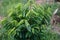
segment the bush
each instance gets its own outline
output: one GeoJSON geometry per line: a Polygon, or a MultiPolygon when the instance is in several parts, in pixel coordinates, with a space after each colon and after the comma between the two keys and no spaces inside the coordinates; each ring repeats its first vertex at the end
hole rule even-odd
{"type": "MultiPolygon", "coordinates": [[[[1,35],[2,39],[1,37],[1,40],[47,40],[51,39],[52,34],[48,32],[48,28],[47,30],[48,26],[49,24],[50,26],[50,22],[49,22],[52,14],[52,10],[51,6],[46,6],[33,4],[31,5],[29,1],[25,4],[25,5],[21,3],[20,3],[16,6],[14,7],[16,8],[12,8],[7,12],[9,13],[7,17],[3,20],[2,21],[1,35]]],[[[55,38],[53,36],[53,39],[52,40],[55,38]]]]}

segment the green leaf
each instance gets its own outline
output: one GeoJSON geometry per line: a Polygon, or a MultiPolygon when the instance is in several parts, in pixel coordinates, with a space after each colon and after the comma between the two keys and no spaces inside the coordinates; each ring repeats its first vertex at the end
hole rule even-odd
{"type": "Polygon", "coordinates": [[[27,30],[31,32],[31,27],[27,20],[25,20],[25,23],[27,30]]]}
{"type": "Polygon", "coordinates": [[[17,25],[18,26],[19,26],[24,23],[25,20],[24,19],[20,21],[17,25]]]}

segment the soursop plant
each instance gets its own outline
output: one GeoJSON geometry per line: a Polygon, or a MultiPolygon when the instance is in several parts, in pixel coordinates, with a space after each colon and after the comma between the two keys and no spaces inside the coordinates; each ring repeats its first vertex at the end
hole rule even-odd
{"type": "Polygon", "coordinates": [[[50,34],[46,34],[46,33],[49,33],[47,32],[47,27],[51,23],[49,22],[52,14],[52,11],[50,5],[49,7],[43,6],[43,5],[36,5],[36,4],[33,4],[31,5],[29,1],[25,4],[20,3],[16,5],[15,7],[8,10],[8,16],[6,18],[4,18],[1,23],[2,23],[2,28],[1,29],[4,29],[4,31],[1,34],[3,33],[3,35],[6,35],[6,37],[3,36],[2,38],[6,38],[1,40],[48,40],[49,38],[48,39],[44,39],[47,38],[50,34]],[[44,35],[45,34],[45,35],[44,35]]]}

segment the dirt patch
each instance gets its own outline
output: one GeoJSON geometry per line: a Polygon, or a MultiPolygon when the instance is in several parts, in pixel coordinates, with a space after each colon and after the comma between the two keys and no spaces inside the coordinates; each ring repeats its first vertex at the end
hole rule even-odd
{"type": "Polygon", "coordinates": [[[2,15],[1,17],[0,15],[0,22],[3,18],[2,15]]]}
{"type": "Polygon", "coordinates": [[[53,26],[52,29],[52,31],[60,35],[60,27],[58,26],[53,26]]]}

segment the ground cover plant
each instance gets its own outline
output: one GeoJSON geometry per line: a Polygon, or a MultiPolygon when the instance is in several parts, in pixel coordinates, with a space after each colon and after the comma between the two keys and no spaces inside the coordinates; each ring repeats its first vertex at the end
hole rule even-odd
{"type": "Polygon", "coordinates": [[[45,5],[37,5],[33,3],[31,5],[31,1],[29,1],[25,4],[21,3],[18,3],[15,7],[14,5],[14,9],[13,7],[8,10],[8,16],[3,19],[1,23],[2,28],[0,30],[0,40],[56,40],[55,36],[56,37],[57,36],[51,33],[49,28],[50,26],[50,19],[52,15],[52,8],[53,8],[50,4],[49,6],[45,5]]]}

